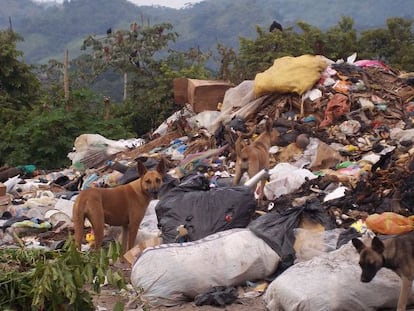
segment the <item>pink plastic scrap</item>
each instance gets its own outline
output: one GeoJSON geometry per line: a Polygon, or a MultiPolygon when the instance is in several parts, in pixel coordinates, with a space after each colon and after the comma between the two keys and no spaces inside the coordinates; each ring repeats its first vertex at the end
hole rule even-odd
{"type": "Polygon", "coordinates": [[[360,61],[356,61],[353,63],[355,66],[364,67],[380,67],[388,71],[391,71],[389,67],[380,61],[378,60],[358,60],[360,61]]]}

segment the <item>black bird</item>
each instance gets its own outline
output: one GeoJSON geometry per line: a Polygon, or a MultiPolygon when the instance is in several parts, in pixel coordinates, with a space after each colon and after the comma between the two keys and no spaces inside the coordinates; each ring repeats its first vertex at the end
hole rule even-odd
{"type": "Polygon", "coordinates": [[[112,33],[112,29],[110,28],[108,28],[106,32],[108,36],[109,35],[112,33]]]}
{"type": "Polygon", "coordinates": [[[271,32],[276,29],[277,29],[281,31],[283,31],[283,29],[281,25],[281,24],[276,21],[273,21],[273,22],[270,27],[269,30],[269,32],[271,32]]]}

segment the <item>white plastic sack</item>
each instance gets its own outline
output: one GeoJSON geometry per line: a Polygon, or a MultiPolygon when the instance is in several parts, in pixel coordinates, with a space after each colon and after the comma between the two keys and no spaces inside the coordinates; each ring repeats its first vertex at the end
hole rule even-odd
{"type": "MultiPolygon", "coordinates": [[[[104,136],[97,134],[82,134],[75,139],[74,146],[74,151],[68,153],[67,157],[71,160],[73,164],[80,162],[89,162],[93,163],[101,161],[105,159],[109,156],[115,154],[119,152],[126,151],[131,145],[131,140],[121,140],[117,141],[105,138],[104,136]]],[[[142,141],[137,141],[136,144],[142,144],[142,141]]],[[[87,167],[91,167],[89,163],[87,167]]]]}
{"type": "Polygon", "coordinates": [[[225,93],[223,100],[223,104],[221,110],[226,113],[228,113],[235,110],[235,108],[239,108],[249,103],[255,99],[254,92],[254,80],[247,80],[242,82],[238,85],[232,88],[228,89],[225,93]]]}
{"type": "Polygon", "coordinates": [[[215,120],[214,124],[212,124],[210,132],[215,132],[220,125],[220,123],[226,124],[231,121],[232,118],[236,116],[243,118],[247,118],[250,114],[254,112],[260,105],[266,97],[265,96],[255,99],[254,92],[254,80],[247,80],[242,82],[235,87],[231,88],[226,91],[224,96],[223,103],[219,117],[215,120]]]}
{"type": "Polygon", "coordinates": [[[143,219],[140,225],[135,244],[138,244],[150,239],[152,239],[160,236],[161,232],[158,226],[158,221],[157,216],[155,211],[155,207],[159,201],[158,199],[156,200],[151,200],[149,204],[143,219]]]}
{"type": "Polygon", "coordinates": [[[74,199],[77,196],[74,196],[74,198],[70,200],[61,198],[57,199],[54,209],[50,210],[46,216],[49,217],[57,213],[61,213],[69,217],[71,223],[72,219],[73,211],[74,199]]]}
{"type": "Polygon", "coordinates": [[[154,306],[164,305],[169,306],[177,305],[189,299],[193,299],[197,294],[203,293],[214,286],[234,286],[242,284],[248,280],[260,280],[272,274],[278,266],[280,258],[264,241],[256,236],[249,229],[233,229],[211,235],[195,242],[176,244],[165,244],[152,248],[146,249],[133,266],[131,274],[131,282],[134,287],[144,290],[140,296],[154,306]]]}
{"type": "Polygon", "coordinates": [[[207,110],[202,112],[201,112],[194,116],[187,119],[188,123],[190,124],[192,128],[204,128],[211,132],[213,131],[215,122],[219,117],[221,113],[220,111],[213,111],[207,110]]]}
{"type": "MultiPolygon", "coordinates": [[[[380,270],[372,281],[364,284],[360,280],[361,270],[358,264],[359,255],[350,242],[338,250],[327,253],[304,262],[293,265],[273,281],[268,288],[264,297],[268,310],[273,311],[348,311],[361,310],[368,311],[383,308],[396,308],[400,287],[400,278],[392,271],[384,268],[380,270]]],[[[410,303],[414,302],[414,291],[411,290],[410,303]]]]}
{"type": "Polygon", "coordinates": [[[269,172],[270,178],[270,182],[265,185],[264,189],[264,193],[269,200],[274,200],[282,195],[291,193],[298,189],[306,180],[306,178],[311,179],[318,178],[312,172],[306,169],[302,169],[292,165],[288,163],[279,163],[273,168],[269,172]]]}
{"type": "Polygon", "coordinates": [[[76,152],[86,151],[91,148],[98,148],[107,149],[109,154],[113,154],[120,151],[126,151],[127,147],[124,142],[108,139],[101,135],[97,134],[82,134],[75,139],[74,146],[76,152]]]}
{"type": "Polygon", "coordinates": [[[6,187],[6,191],[7,193],[11,192],[14,187],[22,180],[20,177],[20,175],[16,175],[16,176],[10,178],[6,181],[3,183],[6,187]]]}

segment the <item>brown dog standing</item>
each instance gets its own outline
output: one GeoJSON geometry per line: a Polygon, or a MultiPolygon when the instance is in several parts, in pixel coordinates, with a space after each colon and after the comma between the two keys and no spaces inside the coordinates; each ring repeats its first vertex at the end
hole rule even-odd
{"type": "Polygon", "coordinates": [[[414,277],[414,231],[399,235],[394,238],[391,238],[381,241],[378,237],[374,237],[370,246],[366,246],[362,241],[356,238],[352,239],[352,243],[360,255],[359,264],[362,270],[361,279],[362,282],[370,282],[375,276],[378,271],[383,267],[388,268],[395,272],[401,279],[401,288],[397,307],[397,311],[402,311],[406,310],[406,306],[414,277]]]}
{"type": "Polygon", "coordinates": [[[122,226],[122,241],[123,253],[133,248],[139,227],[150,201],[156,198],[162,184],[162,180],[165,173],[166,167],[163,157],[155,170],[147,170],[141,161],[137,160],[137,167],[140,178],[129,183],[112,188],[92,188],[81,191],[75,202],[73,210],[73,218],[76,246],[80,247],[84,231],[84,222],[86,217],[90,221],[95,235],[95,249],[100,248],[104,235],[104,228],[105,224],[113,226],[122,226]]]}
{"type": "MultiPolygon", "coordinates": [[[[259,136],[252,144],[248,145],[244,144],[243,138],[239,136],[235,144],[235,148],[237,159],[236,158],[235,175],[233,181],[233,185],[238,185],[243,174],[247,172],[250,178],[257,174],[260,170],[269,168],[269,155],[268,151],[270,147],[278,142],[280,134],[273,126],[273,121],[269,118],[267,118],[265,126],[265,131],[259,135],[259,136]]],[[[262,200],[263,194],[263,189],[265,184],[265,180],[261,181],[259,200],[262,200]]]]}

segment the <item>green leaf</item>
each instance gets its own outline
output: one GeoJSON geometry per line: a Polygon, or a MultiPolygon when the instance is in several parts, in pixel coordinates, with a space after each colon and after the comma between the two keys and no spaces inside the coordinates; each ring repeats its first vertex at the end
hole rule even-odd
{"type": "Polygon", "coordinates": [[[113,308],[113,311],[122,311],[124,310],[125,304],[123,302],[119,301],[118,300],[113,308]]]}

